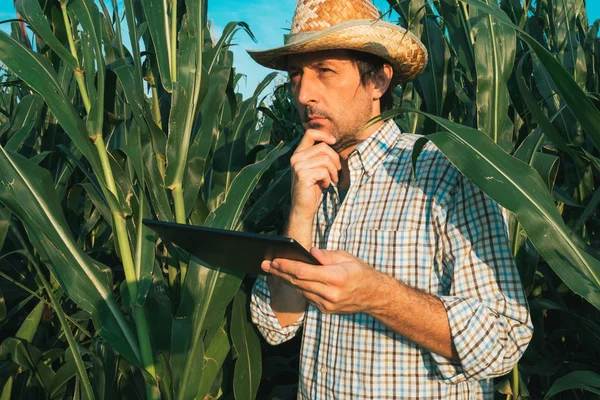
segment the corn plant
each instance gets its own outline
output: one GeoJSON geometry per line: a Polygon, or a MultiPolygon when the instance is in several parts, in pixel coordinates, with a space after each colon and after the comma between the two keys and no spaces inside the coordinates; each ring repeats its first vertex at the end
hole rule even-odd
{"type": "Polygon", "coordinates": [[[588,27],[584,0],[546,0],[542,1],[496,0],[388,0],[390,7],[398,12],[401,24],[420,37],[429,50],[430,60],[423,74],[414,81],[397,90],[400,107],[386,115],[396,117],[403,131],[427,134],[421,143],[432,140],[459,169],[488,195],[511,212],[509,230],[514,253],[531,308],[535,331],[533,340],[520,364],[507,379],[498,380],[497,390],[508,398],[548,398],[565,391],[580,398],[599,392],[600,382],[598,355],[600,292],[599,218],[600,190],[600,113],[597,95],[600,76],[598,57],[600,20],[588,27]]]}
{"type": "Polygon", "coordinates": [[[12,36],[0,31],[0,59],[2,66],[0,98],[0,271],[2,277],[0,317],[3,339],[0,349],[2,398],[131,398],[200,399],[227,396],[248,400],[256,395],[261,373],[260,345],[247,316],[244,275],[223,272],[158,239],[141,221],[146,218],[230,229],[270,230],[263,219],[273,219],[282,209],[270,182],[285,181],[285,162],[279,160],[293,145],[271,138],[271,122],[262,118],[260,95],[275,75],[269,75],[249,100],[234,92],[239,77],[234,68],[230,44],[239,29],[253,36],[244,22],[228,23],[221,38],[213,41],[206,24],[206,1],[112,1],[109,9],[103,1],[83,0],[16,0],[16,7],[21,19],[12,23],[12,36]]]}

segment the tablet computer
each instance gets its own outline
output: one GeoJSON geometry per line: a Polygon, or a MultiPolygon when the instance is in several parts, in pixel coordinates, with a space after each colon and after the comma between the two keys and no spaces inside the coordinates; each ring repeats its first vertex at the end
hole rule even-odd
{"type": "Polygon", "coordinates": [[[173,243],[185,250],[210,266],[227,270],[252,274],[266,274],[260,267],[263,260],[272,260],[276,258],[282,258],[294,260],[316,265],[321,265],[302,245],[290,238],[227,230],[144,219],[143,223],[154,231],[165,241],[173,243]]]}

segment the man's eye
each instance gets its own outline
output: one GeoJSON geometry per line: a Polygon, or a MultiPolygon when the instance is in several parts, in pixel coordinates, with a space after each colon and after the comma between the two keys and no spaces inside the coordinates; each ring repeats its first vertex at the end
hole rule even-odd
{"type": "Polygon", "coordinates": [[[319,68],[319,72],[322,73],[327,73],[334,72],[334,71],[328,68],[319,68]]]}

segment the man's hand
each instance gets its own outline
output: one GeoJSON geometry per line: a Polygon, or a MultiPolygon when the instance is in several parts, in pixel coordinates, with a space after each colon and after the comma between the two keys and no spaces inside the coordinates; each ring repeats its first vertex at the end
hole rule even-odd
{"type": "Polygon", "coordinates": [[[344,251],[329,251],[312,248],[311,252],[322,265],[317,266],[284,259],[276,259],[271,262],[264,260],[261,266],[263,270],[285,283],[282,285],[292,287],[322,312],[328,314],[347,314],[361,312],[369,314],[393,330],[420,345],[442,356],[458,361],[459,359],[451,334],[446,310],[439,298],[410,287],[390,276],[376,270],[358,258],[351,255],[344,251]]]}
{"type": "Polygon", "coordinates": [[[312,248],[311,253],[322,265],[317,266],[286,259],[276,259],[272,262],[264,261],[261,266],[264,271],[280,278],[294,287],[303,296],[323,313],[347,314],[359,312],[368,312],[377,284],[379,273],[363,261],[356,257],[344,251],[329,251],[312,248]]]}
{"type": "Polygon", "coordinates": [[[315,129],[307,129],[304,136],[290,160],[292,175],[291,213],[297,220],[312,221],[317,209],[322,193],[322,189],[327,188],[332,182],[338,182],[338,172],[341,168],[339,155],[329,146],[337,141],[332,135],[315,129]]]}

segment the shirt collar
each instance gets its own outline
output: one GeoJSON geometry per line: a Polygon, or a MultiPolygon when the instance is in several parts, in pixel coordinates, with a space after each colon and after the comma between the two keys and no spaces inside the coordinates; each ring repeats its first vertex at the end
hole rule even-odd
{"type": "Polygon", "coordinates": [[[385,123],[358,146],[350,155],[348,160],[350,169],[362,168],[367,175],[371,176],[375,169],[383,160],[395,146],[399,139],[401,133],[395,122],[389,118],[385,123]]]}

